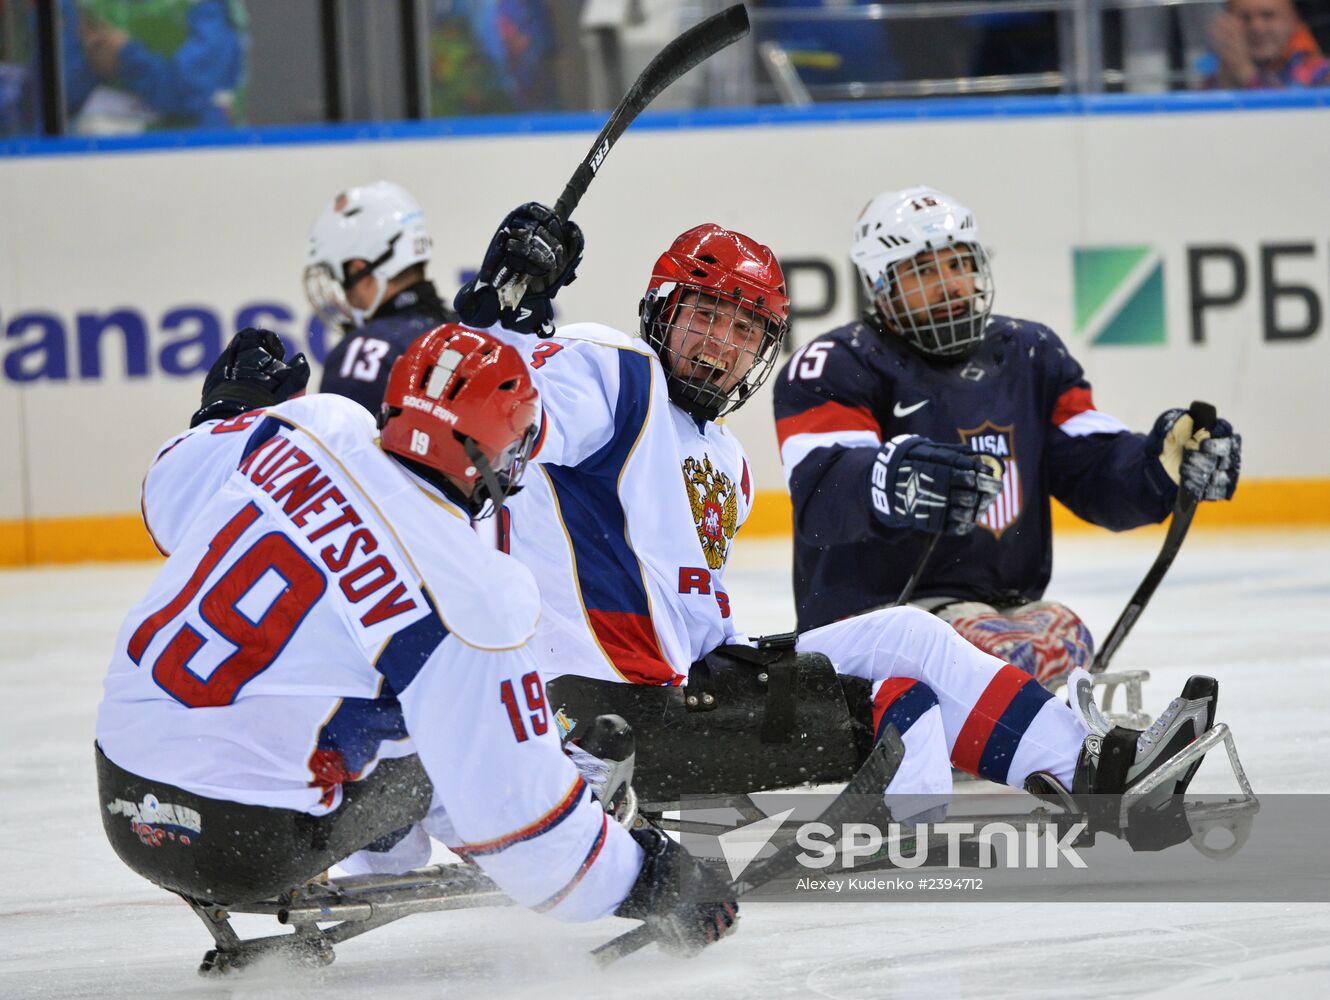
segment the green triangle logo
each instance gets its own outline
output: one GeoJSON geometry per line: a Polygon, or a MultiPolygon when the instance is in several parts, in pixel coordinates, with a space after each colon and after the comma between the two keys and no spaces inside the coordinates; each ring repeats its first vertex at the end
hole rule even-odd
{"type": "Polygon", "coordinates": [[[1073,248],[1075,331],[1092,345],[1161,345],[1166,343],[1164,284],[1162,258],[1152,246],[1129,246],[1073,248]]]}

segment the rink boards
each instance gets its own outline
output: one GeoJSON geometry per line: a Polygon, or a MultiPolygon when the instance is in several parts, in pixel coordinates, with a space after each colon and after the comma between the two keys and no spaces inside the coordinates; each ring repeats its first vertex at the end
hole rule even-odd
{"type": "MultiPolygon", "coordinates": [[[[561,315],[635,328],[637,304],[655,256],[680,230],[706,220],[743,230],[772,245],[786,266],[795,304],[794,345],[853,317],[858,293],[847,253],[853,218],[876,192],[926,182],[954,194],[974,209],[994,262],[998,312],[1040,320],[1058,332],[1089,372],[1099,407],[1144,430],[1163,408],[1208,399],[1244,433],[1244,485],[1229,510],[1207,510],[1201,524],[1330,523],[1330,457],[1312,407],[1330,370],[1330,207],[1320,182],[1330,129],[1326,98],[1314,95],[988,100],[647,116],[615,149],[576,214],[589,242],[577,282],[560,296],[561,315]]],[[[596,115],[0,145],[0,463],[0,564],[143,556],[153,551],[135,516],[140,478],[157,445],[189,420],[207,364],[237,326],[267,325],[319,361],[334,341],[312,318],[300,289],[307,224],[337,189],[379,178],[395,179],[419,196],[436,242],[432,274],[447,295],[476,265],[496,221],[517,201],[554,198],[600,122],[596,115]]],[[[751,454],[756,484],[764,493],[749,531],[785,533],[789,522],[767,391],[730,419],[751,454]]]]}

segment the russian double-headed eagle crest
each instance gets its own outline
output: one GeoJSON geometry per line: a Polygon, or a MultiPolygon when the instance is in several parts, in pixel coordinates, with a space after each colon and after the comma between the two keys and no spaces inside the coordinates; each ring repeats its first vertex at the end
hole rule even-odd
{"type": "Polygon", "coordinates": [[[707,455],[700,462],[691,456],[685,460],[682,468],[683,476],[699,538],[709,569],[716,570],[723,566],[727,552],[728,540],[733,538],[737,530],[738,504],[735,486],[728,476],[714,467],[707,455]]]}

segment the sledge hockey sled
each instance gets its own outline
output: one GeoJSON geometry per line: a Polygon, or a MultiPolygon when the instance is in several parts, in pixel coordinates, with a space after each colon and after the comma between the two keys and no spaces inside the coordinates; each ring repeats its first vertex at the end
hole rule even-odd
{"type": "MultiPolygon", "coordinates": [[[[727,829],[667,816],[685,797],[696,807],[709,795],[750,822],[764,818],[749,793],[848,781],[872,748],[871,687],[867,681],[837,676],[829,660],[819,654],[795,654],[792,635],[758,640],[758,647],[723,646],[692,666],[685,686],[649,687],[563,676],[547,684],[552,703],[578,723],[609,712],[627,720],[638,743],[634,784],[643,818],[672,831],[717,835],[727,829]]],[[[1092,818],[1092,833],[1105,830],[1126,840],[1135,850],[1160,850],[1189,839],[1200,852],[1215,857],[1241,849],[1258,806],[1227,724],[1220,723],[1159,767],[1150,777],[1121,796],[1068,797],[1050,804],[1065,825],[1092,818]],[[1188,780],[1203,756],[1223,743],[1241,795],[1223,802],[1184,802],[1181,795],[1170,795],[1168,784],[1188,780]],[[1221,826],[1233,837],[1230,846],[1216,853],[1206,838],[1221,826]]],[[[1108,716],[1120,725],[1150,718],[1142,711],[1140,684],[1149,674],[1136,671],[1096,676],[1109,685],[1108,698],[1121,686],[1126,694],[1125,711],[1108,716]]],[[[1046,804],[1039,814],[1024,812],[1009,819],[1038,820],[1054,815],[1046,804]]],[[[930,844],[929,864],[937,862],[930,844]]]]}
{"type": "Polygon", "coordinates": [[[559,677],[546,684],[551,704],[561,709],[571,725],[574,741],[598,715],[619,715],[630,725],[637,746],[633,784],[641,810],[651,814],[673,806],[682,797],[848,782],[867,757],[872,745],[870,683],[837,676],[830,661],[820,654],[795,654],[792,637],[776,636],[757,646],[722,646],[691,667],[685,686],[644,686],[602,681],[578,676],[559,677]]]}
{"type": "MultiPolygon", "coordinates": [[[[751,793],[849,781],[863,798],[865,775],[876,778],[875,789],[885,788],[899,758],[883,771],[883,743],[900,746],[893,733],[874,744],[868,683],[837,677],[825,656],[795,654],[790,646],[769,642],[757,648],[735,647],[695,665],[684,687],[645,687],[565,676],[548,684],[550,699],[575,721],[573,736],[599,714],[622,714],[632,727],[636,743],[637,817],[622,816],[623,822],[650,822],[677,833],[717,836],[733,828],[670,815],[686,796],[692,806],[704,806],[706,797],[738,811],[744,823],[766,818],[751,793]]],[[[399,875],[366,875],[311,882],[263,902],[227,907],[185,897],[215,939],[199,970],[204,974],[226,973],[273,954],[308,965],[326,965],[334,959],[334,945],[414,913],[503,905],[512,902],[477,867],[462,863],[437,865],[399,875]],[[267,915],[292,928],[292,933],[242,940],[229,922],[232,913],[267,915]]],[[[1085,837],[1106,829],[1138,850],[1159,850],[1188,840],[1207,857],[1221,858],[1241,850],[1259,808],[1226,725],[1220,722],[1105,809],[1104,796],[1043,801],[1012,791],[1013,813],[978,817],[979,822],[1050,823],[1062,831],[1093,817],[1085,837]],[[1222,742],[1242,793],[1225,801],[1187,802],[1167,789],[1222,742]],[[1224,829],[1232,840],[1217,848],[1208,841],[1215,831],[1224,829]]],[[[973,839],[962,840],[958,856],[951,854],[950,839],[924,833],[925,867],[977,865],[981,846],[973,839]]],[[[791,852],[792,831],[781,830],[770,841],[765,871],[774,878],[791,852]]],[[[823,815],[865,810],[843,793],[823,815]]],[[[886,853],[854,869],[858,873],[894,867],[886,853]]],[[[977,818],[948,815],[948,823],[977,818]]],[[[634,945],[625,944],[612,955],[626,954],[634,945]]],[[[627,936],[640,945],[644,931],[627,936]]],[[[918,832],[900,834],[919,840],[918,832]]]]}
{"type": "MultiPolygon", "coordinates": [[[[271,900],[226,907],[181,895],[209,930],[217,947],[207,952],[198,972],[203,975],[218,975],[242,969],[260,959],[274,955],[299,965],[322,966],[334,961],[334,945],[414,913],[512,904],[510,899],[473,864],[455,863],[435,865],[398,875],[368,875],[316,880],[285,892],[271,900]],[[263,914],[293,928],[291,933],[242,940],[231,924],[232,914],[263,914]]],[[[836,826],[857,819],[863,798],[880,800],[880,790],[889,783],[905,752],[893,727],[889,727],[841,792],[821,815],[836,826]]],[[[741,893],[788,869],[797,850],[786,847],[746,874],[744,883],[735,886],[741,893]]],[[[633,815],[619,818],[626,825],[646,821],[633,815]]],[[[643,941],[641,928],[633,940],[643,941]]]]}
{"type": "Polygon", "coordinates": [[[324,966],[334,961],[336,944],[415,913],[512,904],[510,900],[478,868],[465,863],[435,865],[398,875],[366,875],[314,881],[288,891],[271,900],[228,907],[183,897],[213,936],[216,947],[207,952],[199,969],[200,974],[222,974],[247,967],[256,960],[275,955],[299,965],[324,966]],[[292,928],[292,933],[242,940],[230,923],[232,913],[267,915],[292,928]]]}

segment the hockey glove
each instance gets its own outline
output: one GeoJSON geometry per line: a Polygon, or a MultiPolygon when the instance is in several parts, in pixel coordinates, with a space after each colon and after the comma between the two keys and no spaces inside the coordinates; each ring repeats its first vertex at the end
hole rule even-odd
{"type": "Polygon", "coordinates": [[[251,410],[276,404],[303,393],[310,375],[309,365],[303,353],[297,355],[288,363],[284,363],[285,347],[274,332],[253,328],[245,328],[236,334],[209,370],[204,382],[201,407],[192,417],[190,426],[194,427],[206,421],[229,418],[251,410]]]}
{"type": "Polygon", "coordinates": [[[663,950],[680,957],[690,957],[733,931],[738,918],[738,904],[734,890],[713,873],[702,866],[661,830],[652,826],[628,831],[644,852],[643,865],[636,881],[615,915],[644,921],[650,927],[663,950]]]}
{"type": "Polygon", "coordinates": [[[1227,500],[1232,498],[1239,478],[1241,452],[1241,435],[1235,434],[1229,421],[1218,419],[1210,429],[1195,430],[1193,417],[1184,409],[1169,409],[1157,419],[1147,441],[1147,447],[1156,456],[1171,481],[1200,501],[1227,500]]]}
{"type": "Polygon", "coordinates": [[[559,289],[575,280],[575,270],[584,252],[584,239],[580,228],[572,221],[561,221],[551,209],[532,201],[510,212],[492,239],[478,274],[459,291],[454,299],[454,307],[466,325],[483,328],[498,321],[508,328],[521,333],[552,332],[552,301],[559,289]],[[510,282],[525,279],[525,291],[515,308],[501,306],[500,290],[510,282]]]}
{"type": "Polygon", "coordinates": [[[880,523],[892,530],[908,529],[929,533],[968,534],[1002,489],[1002,467],[994,458],[974,452],[962,445],[940,443],[915,435],[900,435],[882,445],[871,470],[870,487],[873,510],[880,523]]]}

